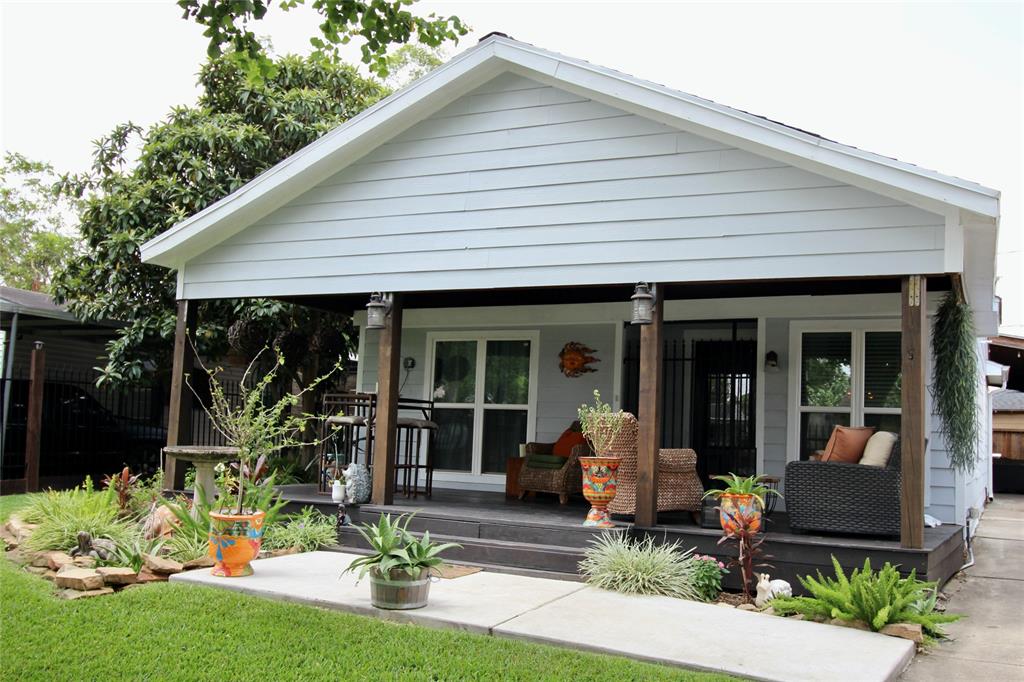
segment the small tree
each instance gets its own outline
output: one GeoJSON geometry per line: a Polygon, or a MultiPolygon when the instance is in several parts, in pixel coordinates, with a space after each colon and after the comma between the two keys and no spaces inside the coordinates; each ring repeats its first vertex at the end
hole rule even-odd
{"type": "Polygon", "coordinates": [[[600,456],[607,454],[626,421],[626,414],[623,410],[613,411],[610,405],[601,401],[600,391],[594,390],[594,405],[583,404],[579,407],[578,414],[582,432],[596,454],[600,456]]]}
{"type": "MultiPolygon", "coordinates": [[[[289,448],[319,444],[318,440],[308,441],[302,438],[308,424],[319,416],[294,410],[301,404],[303,395],[313,390],[341,368],[337,364],[331,371],[318,377],[297,393],[287,393],[275,402],[268,404],[266,400],[267,391],[285,364],[284,356],[278,351],[273,366],[254,383],[250,380],[262,351],[249,364],[239,385],[240,399],[236,405],[232,403],[217,376],[223,369],[219,367],[209,369],[202,365],[209,378],[210,392],[210,405],[203,408],[216,431],[222,435],[228,443],[239,449],[239,470],[235,514],[242,514],[245,504],[247,470],[255,470],[258,459],[289,448]]],[[[186,380],[194,393],[198,394],[186,374],[186,380]]]]}

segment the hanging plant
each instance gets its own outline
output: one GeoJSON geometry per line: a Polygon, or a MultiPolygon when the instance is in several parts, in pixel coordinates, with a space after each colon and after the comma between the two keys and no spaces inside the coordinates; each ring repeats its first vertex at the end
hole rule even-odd
{"type": "Polygon", "coordinates": [[[962,472],[973,472],[975,466],[979,432],[976,398],[977,394],[978,368],[976,349],[976,335],[970,308],[965,302],[958,301],[954,293],[946,293],[935,317],[932,330],[932,342],[934,369],[932,390],[936,412],[939,416],[950,459],[954,467],[962,472]]]}

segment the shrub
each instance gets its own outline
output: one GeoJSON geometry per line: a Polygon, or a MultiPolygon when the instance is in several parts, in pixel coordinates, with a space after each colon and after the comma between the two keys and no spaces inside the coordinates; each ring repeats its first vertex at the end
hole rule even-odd
{"type": "Polygon", "coordinates": [[[800,613],[807,617],[822,619],[836,618],[845,621],[861,621],[876,632],[891,623],[916,623],[921,625],[927,642],[946,636],[940,625],[958,620],[961,616],[954,614],[942,614],[934,611],[936,599],[936,583],[917,580],[915,570],[907,577],[902,577],[894,566],[887,562],[879,571],[874,572],[868,558],[861,569],[855,569],[848,579],[833,555],[832,560],[836,575],[835,579],[823,577],[819,570],[817,579],[809,576],[798,579],[811,596],[795,597],[777,597],[771,603],[774,610],[781,614],[800,613]]]}
{"type": "Polygon", "coordinates": [[[26,548],[31,551],[63,550],[69,551],[77,547],[77,536],[80,531],[87,531],[94,539],[103,538],[109,539],[118,544],[129,544],[142,536],[137,524],[119,517],[115,492],[111,489],[101,492],[95,491],[89,478],[82,487],[66,491],[48,491],[34,495],[20,514],[24,521],[39,524],[25,544],[26,548]]]}
{"type": "Polygon", "coordinates": [[[208,535],[198,535],[193,532],[182,532],[179,528],[164,543],[163,547],[171,558],[183,563],[197,559],[207,555],[209,551],[208,535]]]}
{"type": "Polygon", "coordinates": [[[337,535],[335,519],[307,506],[298,514],[287,518],[284,522],[272,525],[264,531],[262,547],[269,550],[286,549],[297,546],[303,551],[313,551],[322,546],[337,544],[337,535]]]}
{"type": "Polygon", "coordinates": [[[155,555],[159,553],[164,542],[160,538],[149,540],[138,537],[127,542],[115,544],[114,550],[107,559],[98,561],[100,565],[109,566],[130,567],[137,573],[142,569],[144,562],[144,554],[150,554],[155,555]]]}
{"type": "Polygon", "coordinates": [[[692,550],[680,551],[679,543],[655,545],[653,537],[649,536],[642,540],[633,540],[623,533],[605,533],[596,537],[585,551],[585,559],[580,562],[580,570],[590,585],[604,589],[630,594],[659,595],[701,601],[704,595],[696,583],[696,574],[700,569],[689,555],[692,550]]]}
{"type": "Polygon", "coordinates": [[[688,558],[694,564],[695,570],[693,578],[693,584],[701,596],[702,601],[710,602],[717,599],[722,590],[721,584],[723,577],[728,571],[723,563],[708,555],[693,555],[688,558]]]}

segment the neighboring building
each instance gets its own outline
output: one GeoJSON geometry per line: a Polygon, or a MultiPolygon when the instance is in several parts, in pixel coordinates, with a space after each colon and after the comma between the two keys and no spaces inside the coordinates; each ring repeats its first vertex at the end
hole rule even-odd
{"type": "MultiPolygon", "coordinates": [[[[989,443],[979,443],[979,472],[969,477],[951,467],[927,390],[928,324],[943,291],[954,291],[971,304],[979,334],[995,334],[994,268],[1000,194],[992,189],[838,143],[775,122],[493,34],[442,67],[374,106],[235,192],[142,246],[144,261],[177,269],[181,301],[251,296],[274,297],[353,312],[361,328],[358,387],[365,392],[386,386],[376,363],[411,358],[401,376],[403,396],[434,399],[440,430],[434,455],[437,485],[488,490],[503,487],[505,460],[523,441],[554,440],[596,388],[616,405],[638,409],[643,433],[645,389],[656,379],[641,372],[644,342],[629,316],[635,282],[657,282],[664,309],[661,358],[663,445],[695,447],[706,474],[732,470],[784,476],[787,464],[822,448],[835,424],[870,425],[900,433],[905,395],[915,410],[904,450],[904,486],[923,485],[923,500],[905,499],[917,521],[926,512],[956,525],[985,504],[989,443]],[[379,355],[380,333],[367,330],[365,307],[372,292],[393,292],[402,323],[385,338],[401,340],[379,355]],[[590,349],[592,371],[569,377],[559,367],[559,353],[572,341],[590,349]],[[922,356],[900,352],[903,332],[925,348],[922,356]],[[924,383],[900,370],[925,361],[924,383]],[[921,469],[909,450],[928,439],[921,469]],[[923,282],[924,324],[915,322],[923,282]]],[[[985,377],[978,373],[979,415],[985,403],[985,377]]]]}
{"type": "Polygon", "coordinates": [[[117,389],[96,387],[97,367],[105,364],[106,346],[121,325],[111,320],[85,324],[46,294],[0,286],[0,330],[3,336],[2,371],[0,375],[0,458],[4,492],[15,491],[24,485],[25,444],[31,356],[38,344],[44,357],[40,481],[42,487],[78,484],[86,474],[96,477],[128,464],[137,470],[157,467],[159,450],[166,438],[165,395],[159,388],[117,389]]]}

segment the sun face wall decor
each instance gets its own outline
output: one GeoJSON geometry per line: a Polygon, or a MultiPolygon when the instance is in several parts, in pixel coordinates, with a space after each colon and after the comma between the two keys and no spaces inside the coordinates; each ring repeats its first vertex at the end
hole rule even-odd
{"type": "Polygon", "coordinates": [[[587,365],[601,360],[589,354],[598,352],[578,342],[568,342],[559,353],[559,369],[566,376],[572,378],[578,377],[586,373],[598,371],[587,365]]]}

